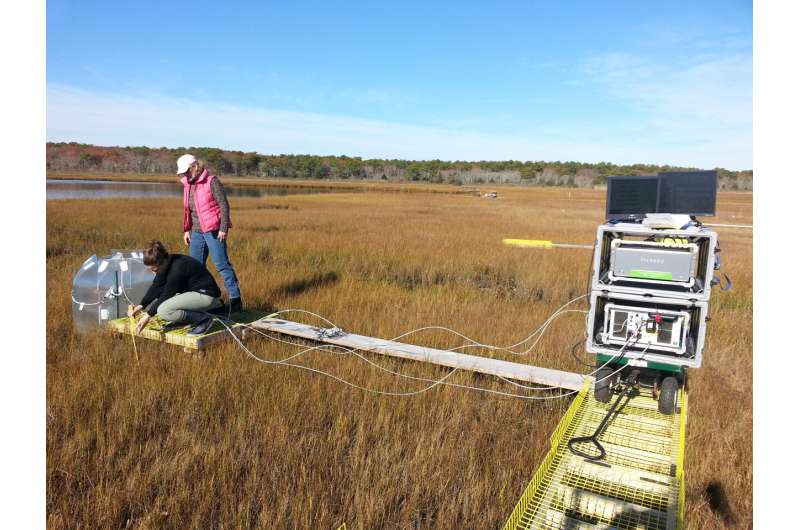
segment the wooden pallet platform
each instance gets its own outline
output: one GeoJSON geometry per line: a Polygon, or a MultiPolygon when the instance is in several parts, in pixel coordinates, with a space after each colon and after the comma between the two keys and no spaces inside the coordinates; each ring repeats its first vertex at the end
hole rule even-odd
{"type": "MultiPolygon", "coordinates": [[[[232,340],[231,335],[221,323],[215,322],[211,329],[205,334],[191,337],[187,335],[191,328],[187,326],[166,332],[161,329],[166,322],[156,316],[151,319],[145,329],[135,337],[181,346],[187,350],[200,350],[223,341],[232,340]]],[[[247,310],[231,315],[232,319],[235,323],[230,326],[237,337],[242,338],[245,330],[251,323],[264,317],[268,313],[261,311],[253,311],[247,310]]],[[[113,332],[130,335],[132,331],[131,326],[131,319],[126,317],[108,321],[107,328],[113,332]]]]}

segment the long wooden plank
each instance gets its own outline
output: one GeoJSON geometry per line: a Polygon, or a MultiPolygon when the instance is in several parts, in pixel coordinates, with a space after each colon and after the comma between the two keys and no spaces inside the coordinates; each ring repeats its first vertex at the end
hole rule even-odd
{"type": "Polygon", "coordinates": [[[251,326],[262,330],[349,348],[412,360],[419,361],[491,375],[499,376],[520,381],[579,391],[583,386],[585,376],[575,373],[492,359],[471,355],[369,337],[351,333],[336,335],[327,330],[300,323],[267,317],[254,322],[251,326]]]}

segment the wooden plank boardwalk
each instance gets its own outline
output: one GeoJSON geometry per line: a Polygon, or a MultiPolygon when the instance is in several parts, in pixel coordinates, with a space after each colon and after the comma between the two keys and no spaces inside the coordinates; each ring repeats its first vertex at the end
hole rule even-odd
{"type": "Polygon", "coordinates": [[[381,339],[350,333],[337,334],[335,329],[320,328],[305,324],[270,317],[266,317],[251,323],[254,328],[304,339],[358,350],[429,363],[503,377],[520,381],[576,391],[581,389],[587,377],[580,374],[488,358],[381,339]]]}

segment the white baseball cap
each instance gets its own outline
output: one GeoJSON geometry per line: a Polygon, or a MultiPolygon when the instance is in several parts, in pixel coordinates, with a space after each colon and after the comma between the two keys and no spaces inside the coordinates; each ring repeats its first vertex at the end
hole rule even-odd
{"type": "Polygon", "coordinates": [[[182,174],[186,173],[191,165],[198,161],[196,159],[192,154],[184,154],[178,158],[177,163],[177,167],[178,169],[176,174],[182,174]]]}

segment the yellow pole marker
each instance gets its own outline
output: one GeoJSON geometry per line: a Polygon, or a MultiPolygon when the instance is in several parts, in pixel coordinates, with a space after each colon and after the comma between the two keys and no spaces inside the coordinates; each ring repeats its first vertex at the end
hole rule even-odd
{"type": "Polygon", "coordinates": [[[544,240],[511,239],[510,239],[507,238],[502,240],[504,245],[525,248],[538,248],[543,249],[564,248],[594,249],[593,245],[572,244],[558,243],[553,243],[552,241],[544,240]]]}
{"type": "Polygon", "coordinates": [[[553,242],[545,240],[535,240],[513,239],[503,239],[503,243],[506,245],[524,248],[541,248],[548,249],[553,248],[553,242]]]}

